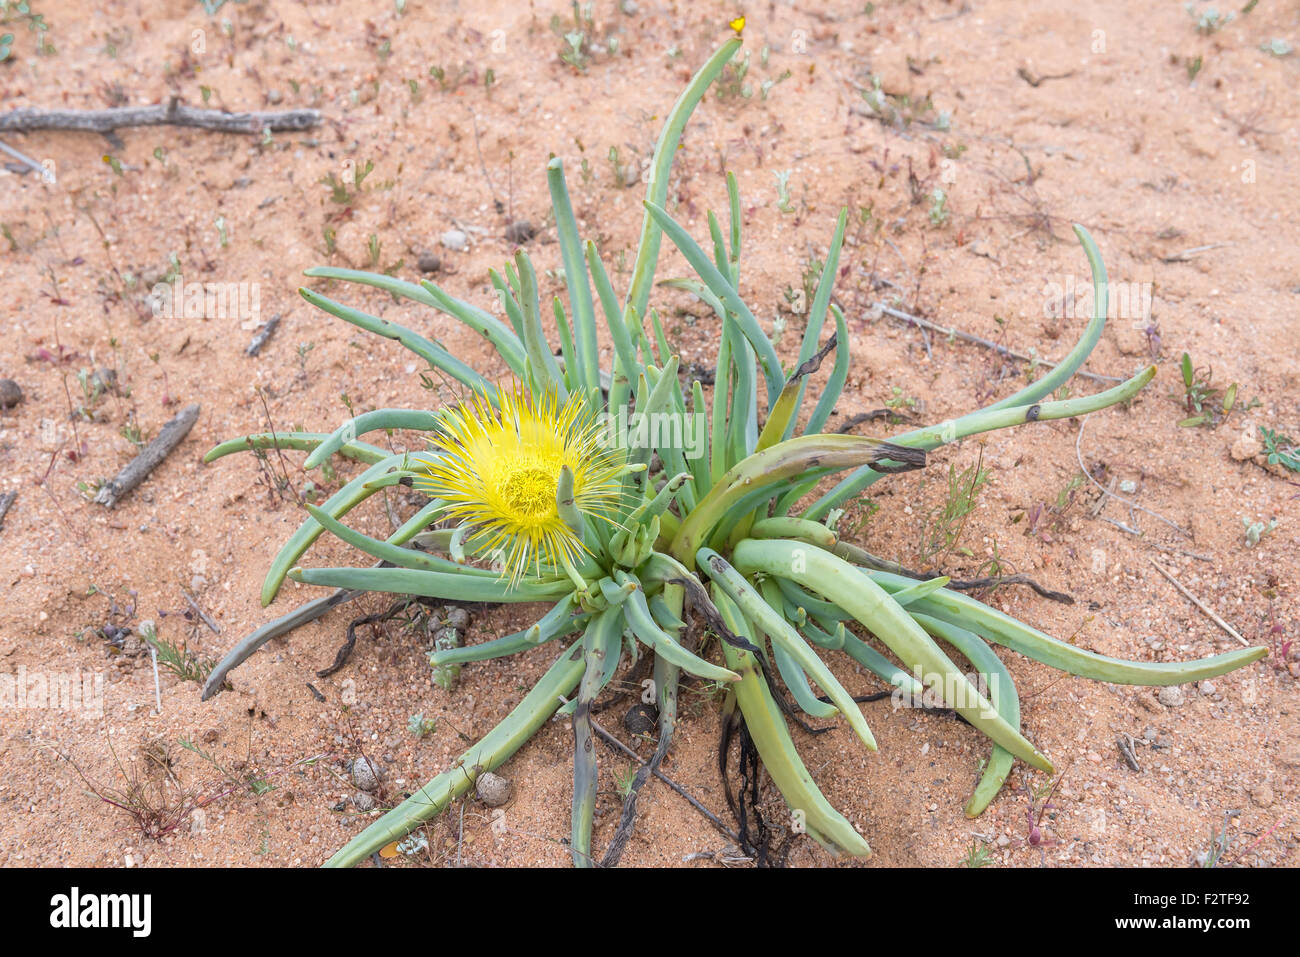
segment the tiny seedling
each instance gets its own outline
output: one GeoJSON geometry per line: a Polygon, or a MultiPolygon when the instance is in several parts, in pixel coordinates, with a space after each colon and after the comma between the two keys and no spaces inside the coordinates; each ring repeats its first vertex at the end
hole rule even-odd
{"type": "Polygon", "coordinates": [[[782,171],[774,171],[778,200],[778,209],[783,213],[791,213],[795,211],[791,201],[789,186],[789,181],[792,171],[787,169],[782,171]]]}
{"type": "Polygon", "coordinates": [[[304,379],[308,376],[307,363],[308,357],[315,347],[314,341],[311,342],[299,343],[296,348],[296,355],[299,372],[299,377],[304,379]]]}
{"type": "Polygon", "coordinates": [[[726,64],[716,82],[716,95],[719,100],[739,100],[752,98],[753,89],[746,79],[750,66],[750,55],[748,51],[744,51],[742,55],[735,58],[726,64]]]}
{"type": "MultiPolygon", "coordinates": [[[[1225,391],[1213,386],[1213,369],[1195,367],[1189,353],[1183,352],[1180,362],[1180,372],[1184,390],[1181,401],[1188,415],[1177,424],[1184,428],[1200,426],[1215,427],[1236,407],[1239,385],[1233,381],[1225,391]]],[[[1254,399],[1244,407],[1249,410],[1260,404],[1258,399],[1254,399]]],[[[1180,399],[1174,393],[1171,398],[1180,399]]]]}
{"type": "Polygon", "coordinates": [[[1270,429],[1259,427],[1267,462],[1272,465],[1281,465],[1288,470],[1300,472],[1300,448],[1295,439],[1270,429]]]}
{"type": "MultiPolygon", "coordinates": [[[[550,28],[560,39],[559,59],[579,72],[584,72],[592,61],[597,47],[591,40],[595,30],[593,15],[593,6],[590,2],[581,4],[576,0],[572,1],[573,22],[568,26],[558,15],[551,17],[550,28]]],[[[617,50],[617,41],[610,39],[608,46],[611,53],[617,50]]]]}
{"type": "Polygon", "coordinates": [[[611,146],[607,157],[612,170],[616,186],[621,189],[635,184],[638,178],[633,163],[623,163],[620,157],[620,153],[617,146],[611,146]]]}
{"type": "Polygon", "coordinates": [[[1245,530],[1244,535],[1247,547],[1256,547],[1262,538],[1272,533],[1278,527],[1278,522],[1275,518],[1266,523],[1262,520],[1252,521],[1243,515],[1242,519],[1245,530]]]}
{"type": "Polygon", "coordinates": [[[616,789],[620,797],[625,799],[631,794],[636,775],[636,771],[632,766],[628,766],[615,774],[615,781],[616,789]]]}
{"type": "Polygon", "coordinates": [[[133,413],[129,413],[128,420],[119,431],[120,435],[135,447],[142,449],[148,440],[148,434],[136,421],[133,413]]]}
{"type": "Polygon", "coordinates": [[[1207,869],[1214,869],[1229,850],[1232,840],[1229,827],[1231,812],[1224,814],[1224,823],[1221,831],[1217,832],[1211,826],[1210,837],[1210,843],[1207,849],[1196,857],[1201,867],[1207,869]]]}
{"type": "MultiPolygon", "coordinates": [[[[1028,519],[1026,534],[1037,537],[1044,542],[1052,542],[1051,532],[1059,533],[1063,526],[1065,515],[1077,500],[1077,491],[1087,482],[1083,473],[1076,473],[1058,492],[1054,502],[1037,503],[1025,513],[1028,519]]],[[[1019,521],[1021,516],[1016,516],[1012,521],[1019,521]]]]}
{"type": "Polygon", "coordinates": [[[363,183],[374,168],[373,160],[366,160],[364,164],[354,165],[351,170],[351,185],[344,179],[340,179],[333,171],[321,178],[318,182],[330,188],[332,201],[341,205],[351,204],[356,197],[362,190],[363,183]]]}
{"type": "Polygon", "coordinates": [[[907,395],[901,387],[893,386],[891,389],[891,394],[890,398],[884,400],[884,406],[891,410],[897,411],[901,409],[916,409],[918,401],[915,397],[907,395]]]}
{"type": "Polygon", "coordinates": [[[1221,13],[1214,7],[1210,7],[1198,12],[1196,0],[1190,0],[1185,5],[1185,10],[1196,22],[1196,31],[1203,35],[1212,35],[1234,20],[1236,15],[1231,12],[1225,14],[1221,13]]]}
{"type": "Polygon", "coordinates": [[[952,120],[948,113],[937,111],[930,94],[917,100],[905,94],[891,94],[884,90],[879,76],[873,75],[870,79],[870,85],[859,92],[879,121],[900,130],[905,130],[915,124],[942,131],[949,130],[952,120]]]}
{"type": "Polygon", "coordinates": [[[209,660],[201,660],[183,644],[179,646],[160,637],[153,621],[147,620],[140,623],[138,630],[142,640],[157,652],[158,664],[183,681],[191,681],[201,684],[205,682],[215,663],[209,660]]]}
{"type": "Polygon", "coordinates": [[[408,719],[407,727],[409,732],[419,738],[422,738],[435,732],[437,725],[437,721],[433,718],[426,718],[422,712],[420,713],[412,714],[408,719]]]}
{"type": "Polygon", "coordinates": [[[932,225],[941,226],[947,223],[950,217],[950,213],[947,207],[947,196],[944,190],[936,187],[931,193],[930,200],[929,218],[932,225]]]}
{"type": "MultiPolygon", "coordinates": [[[[941,564],[956,548],[969,515],[975,508],[979,494],[989,478],[989,471],[982,468],[982,450],[975,464],[958,472],[954,463],[950,464],[944,500],[927,514],[918,549],[918,563],[922,569],[941,564]]],[[[969,550],[962,551],[969,555],[969,550]]]]}
{"type": "Polygon", "coordinates": [[[977,839],[973,838],[965,858],[961,861],[962,865],[968,868],[981,868],[992,864],[992,853],[987,844],[980,843],[977,839]]]}
{"type": "Polygon", "coordinates": [[[105,384],[102,378],[89,368],[81,368],[75,376],[81,388],[82,394],[82,403],[76,412],[89,421],[94,419],[94,410],[105,391],[105,384]]]}

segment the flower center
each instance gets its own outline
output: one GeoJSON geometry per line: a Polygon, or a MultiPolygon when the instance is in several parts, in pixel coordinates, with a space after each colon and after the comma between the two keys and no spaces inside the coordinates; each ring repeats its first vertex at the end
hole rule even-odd
{"type": "Polygon", "coordinates": [[[502,494],[509,507],[522,517],[533,518],[545,515],[556,508],[557,479],[541,467],[524,465],[512,468],[506,476],[502,485],[502,494]]]}

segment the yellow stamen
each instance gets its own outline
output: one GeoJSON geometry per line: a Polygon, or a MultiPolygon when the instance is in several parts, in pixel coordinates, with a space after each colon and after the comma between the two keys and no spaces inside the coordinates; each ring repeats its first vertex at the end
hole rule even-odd
{"type": "Polygon", "coordinates": [[[624,456],[620,450],[603,447],[601,429],[576,394],[561,406],[553,394],[534,397],[518,385],[509,390],[497,388],[495,407],[482,394],[443,412],[440,433],[433,441],[435,452],[421,462],[426,474],[416,478],[415,487],[447,502],[442,512],[472,531],[477,553],[495,553],[513,583],[530,570],[539,574],[544,565],[562,571],[585,549],[579,533],[564,522],[558,511],[557,490],[561,469],[567,465],[574,476],[574,505],[580,513],[614,524],[620,497],[624,456]]]}

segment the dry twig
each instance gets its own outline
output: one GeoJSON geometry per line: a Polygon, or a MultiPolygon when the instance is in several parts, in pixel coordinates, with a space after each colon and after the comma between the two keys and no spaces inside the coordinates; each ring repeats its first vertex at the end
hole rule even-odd
{"type": "Polygon", "coordinates": [[[1216,613],[1188,590],[1169,572],[1153,559],[1149,558],[1150,563],[1165,577],[1189,600],[1221,628],[1244,646],[1249,647],[1249,643],[1231,626],[1227,623],[1216,613]]]}
{"type": "MultiPolygon", "coordinates": [[[[1004,357],[1034,363],[1047,368],[1055,368],[1056,364],[1040,358],[1026,355],[989,340],[952,327],[943,326],[877,301],[873,306],[883,314],[900,321],[913,324],[924,330],[929,330],[950,338],[954,338],[992,350],[1004,357]]],[[[1104,383],[1119,383],[1125,381],[1121,378],[1102,375],[1078,369],[1074,375],[1104,383]]]]}
{"type": "Polygon", "coordinates": [[[190,404],[163,426],[159,433],[113,480],[101,487],[95,497],[94,502],[112,508],[126,495],[143,482],[154,469],[182,442],[197,420],[200,410],[199,404],[190,404]]]}
{"type": "Polygon", "coordinates": [[[169,103],[146,106],[117,107],[97,110],[19,108],[0,115],[0,131],[59,130],[110,133],[120,128],[165,125],[190,127],[223,132],[261,134],[263,130],[280,131],[298,131],[313,128],[321,123],[320,111],[308,109],[269,112],[257,111],[236,113],[185,106],[174,98],[169,103]]]}

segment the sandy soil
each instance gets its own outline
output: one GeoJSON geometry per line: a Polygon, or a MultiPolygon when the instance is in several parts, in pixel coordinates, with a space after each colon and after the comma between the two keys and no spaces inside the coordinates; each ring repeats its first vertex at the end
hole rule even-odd
{"type": "MultiPolygon", "coordinates": [[[[154,620],[162,637],[209,659],[313,590],[290,584],[272,610],[257,601],[268,560],[302,515],[248,455],[202,466],[201,454],[222,439],[270,425],[328,430],[355,409],[432,403],[408,354],[311,309],[296,296],[302,269],[320,263],[387,268],[411,279],[422,254],[440,256],[439,282],[455,295],[491,307],[487,270],[508,258],[507,224],[530,219],[538,269],[559,268],[543,169],[550,153],[564,157],[582,226],[613,264],[636,243],[641,188],[619,188],[609,150],[635,173],[684,81],[725,33],[729,8],[679,3],[596,4],[594,36],[618,38],[581,71],[563,63],[551,17],[572,18],[565,3],[391,3],[230,3],[211,18],[192,0],[41,4],[55,51],[41,56],[23,23],[0,76],[4,108],[184,101],[233,109],[315,106],[328,118],[318,131],[257,138],[169,128],[122,130],[118,143],[87,133],[8,134],[5,141],[57,170],[57,183],[0,171],[1,377],[17,380],[26,398],[0,415],[0,490],[19,493],[0,533],[0,673],[103,673],[103,711],[0,710],[0,864],[315,866],[363,826],[343,764],[363,752],[383,765],[382,805],[436,773],[504,714],[553,658],[551,650],[468,668],[452,693],[431,686],[421,637],[364,628],[350,664],[322,680],[351,618],[386,606],[366,598],[276,643],[234,673],[234,690],[201,705],[196,684],[163,673],[159,714],[148,654],[115,654],[102,630],[154,620]],[[177,452],[113,512],[83,494],[131,459],[130,426],[151,435],[188,402],[202,403],[200,420],[177,452]],[[259,317],[154,318],[142,297],[176,263],[184,281],[257,284],[259,317]],[[128,787],[205,804],[156,841],[89,791],[128,787]],[[335,202],[322,179],[374,163],[361,188],[335,202]],[[258,322],[279,314],[282,323],[258,358],[243,354],[258,322]],[[79,371],[115,370],[116,390],[83,389],[79,371]],[[457,227],[470,235],[468,251],[443,249],[438,237],[457,227]],[[424,739],[406,730],[415,712],[438,721],[424,739]],[[187,592],[221,633],[193,614],[187,592]]],[[[1256,425],[1300,436],[1296,87],[1300,58],[1260,50],[1275,38],[1300,43],[1295,5],[1266,3],[1206,36],[1179,4],[970,2],[826,3],[816,14],[773,3],[749,9],[750,95],[709,96],[691,123],[675,168],[676,212],[703,241],[706,209],[725,207],[724,170],[736,171],[746,207],[742,291],[762,319],[785,318],[782,355],[791,356],[803,326],[784,296],[824,252],[840,205],[872,214],[852,235],[836,292],[852,320],[853,375],[833,423],[902,398],[934,422],[1015,390],[1030,365],[901,325],[870,308],[878,300],[1051,360],[1064,354],[1085,323],[1080,315],[1045,316],[1046,287],[1088,275],[1069,223],[1093,230],[1114,281],[1152,285],[1151,320],[1115,316],[1087,368],[1120,377],[1155,358],[1160,375],[1131,407],[1071,421],[994,434],[981,446],[990,480],[946,569],[970,575],[991,555],[1078,599],[1069,607],[1005,587],[991,603],[1088,649],[1156,661],[1208,655],[1237,645],[1151,566],[1153,558],[1271,658],[1162,703],[1153,690],[1093,684],[1004,653],[1024,699],[1026,733],[1066,771],[1041,821],[1049,843],[1027,846],[1028,792],[1049,782],[1018,767],[1002,797],[974,822],[960,811],[988,749],[958,722],[867,704],[881,751],[866,754],[843,728],[799,743],[814,777],[875,848],[868,866],[953,866],[987,840],[993,865],[1193,865],[1227,826],[1225,865],[1299,864],[1297,709],[1296,618],[1296,481],[1251,459],[1256,425]],[[1240,382],[1238,408],[1217,428],[1183,428],[1178,357],[1186,349],[1219,387],[1240,382]],[[1075,445],[1088,467],[1132,485],[1131,499],[1191,534],[1079,488],[1060,519],[1047,510],[1080,474],[1075,445]],[[885,123],[864,104],[874,76],[898,112],[885,123]],[[1242,518],[1279,521],[1256,547],[1247,547],[1242,518]],[[779,209],[776,173],[789,170],[789,213],[779,209]],[[1136,739],[1134,771],[1115,747],[1125,733],[1136,739]]],[[[572,737],[552,723],[503,768],[516,793],[499,824],[473,799],[430,826],[420,864],[565,865],[572,737]]],[[[974,465],[981,445],[970,442],[934,454],[930,470],[881,482],[851,519],[874,550],[909,561],[950,466],[974,465]]],[[[652,782],[625,863],[673,866],[728,843],[677,795],[652,782]]],[[[690,687],[667,772],[723,818],[716,707],[690,687]]],[[[506,370],[451,319],[350,289],[333,293],[420,328],[493,376],[506,370]]],[[[687,363],[713,364],[717,324],[698,303],[662,289],[655,296],[687,363]]],[[[610,839],[628,760],[603,751],[596,848],[610,839]]],[[[527,608],[476,613],[475,641],[527,624],[527,608]]],[[[358,562],[343,544],[320,540],[309,563],[358,562]]],[[[835,863],[806,838],[792,845],[795,866],[835,863]]],[[[378,502],[355,515],[361,528],[382,535],[390,519],[378,502]]],[[[879,689],[845,660],[834,663],[856,694],[879,689]]],[[[296,454],[287,466],[293,490],[338,484],[299,472],[296,454]]],[[[665,251],[659,277],[686,274],[684,262],[665,251]]],[[[601,719],[620,734],[625,699],[601,719]]]]}

